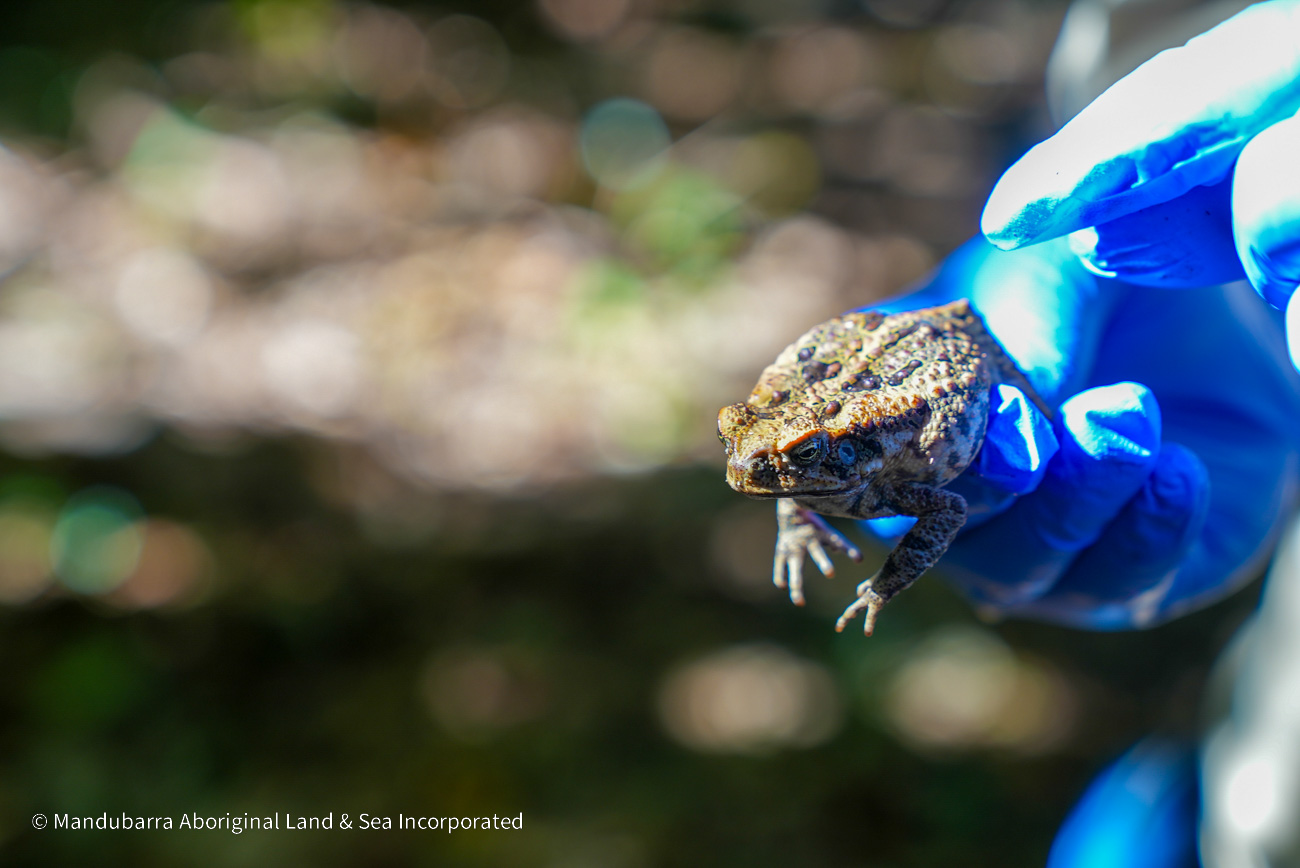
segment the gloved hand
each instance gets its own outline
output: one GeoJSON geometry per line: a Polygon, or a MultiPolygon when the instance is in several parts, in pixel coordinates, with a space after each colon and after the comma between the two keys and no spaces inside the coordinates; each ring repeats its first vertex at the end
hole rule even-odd
{"type": "Polygon", "coordinates": [[[1159,54],[1107,90],[1052,137],[1031,150],[1002,176],[988,202],[981,222],[984,233],[999,248],[1010,250],[1069,233],[1071,247],[1094,274],[1153,286],[1174,287],[1203,286],[1246,277],[1273,306],[1288,309],[1287,324],[1293,362],[1300,367],[1300,303],[1293,300],[1300,277],[1300,158],[1300,50],[1300,0],[1271,0],[1251,7],[1181,47],[1159,54]]]}
{"type": "MultiPolygon", "coordinates": [[[[885,306],[890,310],[911,309],[968,297],[1049,405],[1061,407],[1050,424],[1015,389],[1002,388],[982,452],[970,470],[950,486],[970,501],[972,519],[939,565],[975,603],[999,611],[1103,630],[1149,625],[1211,602],[1252,577],[1294,492],[1300,460],[1300,384],[1286,357],[1279,316],[1244,286],[1167,293],[1098,278],[1081,265],[1063,239],[1012,252],[1000,252],[979,238],[955,252],[922,290],[885,306]]],[[[867,523],[884,536],[901,532],[900,520],[886,519],[867,523]]]]}

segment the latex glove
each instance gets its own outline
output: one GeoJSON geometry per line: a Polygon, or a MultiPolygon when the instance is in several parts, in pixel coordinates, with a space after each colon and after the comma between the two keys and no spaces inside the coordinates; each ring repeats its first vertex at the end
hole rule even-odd
{"type": "MultiPolygon", "coordinates": [[[[1095,274],[1143,284],[1170,287],[1201,286],[1246,277],[1271,304],[1285,309],[1300,281],[1300,117],[1300,0],[1271,0],[1251,7],[1182,47],[1161,53],[1114,85],[1046,141],[1031,150],[1002,176],[985,207],[981,228],[999,248],[1013,249],[1070,233],[1072,247],[1095,274]]],[[[1300,309],[1294,309],[1287,320],[1293,356],[1300,366],[1300,309]]]]}
{"type": "MultiPolygon", "coordinates": [[[[940,570],[976,603],[991,610],[1106,630],[1149,625],[1216,600],[1255,575],[1295,489],[1299,456],[1300,384],[1286,360],[1279,317],[1245,286],[1164,293],[1098,278],[1083,268],[1062,239],[1008,254],[980,240],[970,242],[948,259],[925,288],[886,306],[888,310],[910,309],[968,297],[1049,405],[1061,407],[1053,424],[1008,389],[994,407],[982,455],[951,487],[969,499],[972,519],[940,563],[940,570]]],[[[899,519],[867,523],[886,536],[901,531],[899,519]]]]}
{"type": "Polygon", "coordinates": [[[1136,745],[1095,779],[1058,832],[1047,861],[1047,868],[1189,868],[1200,865],[1197,855],[1198,786],[1195,751],[1188,745],[1152,737],[1136,745]]]}

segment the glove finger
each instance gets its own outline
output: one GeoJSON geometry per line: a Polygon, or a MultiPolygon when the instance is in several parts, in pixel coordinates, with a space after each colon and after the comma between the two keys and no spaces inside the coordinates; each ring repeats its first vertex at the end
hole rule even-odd
{"type": "Polygon", "coordinates": [[[1041,597],[1007,613],[1095,629],[1120,629],[1144,626],[1158,618],[1179,566],[1205,527],[1210,503],[1210,480],[1205,466],[1195,454],[1178,444],[1166,443],[1161,450],[1152,473],[1094,544],[1084,551],[1052,588],[1041,597]]]}
{"type": "Polygon", "coordinates": [[[982,218],[982,231],[996,246],[1009,250],[1103,223],[1180,196],[1199,185],[1215,183],[1227,176],[1239,152],[1253,136],[1300,108],[1300,6],[1296,1],[1256,4],[1181,47],[1158,54],[1110,88],[1049,139],[1033,148],[1004,174],[991,194],[982,218]]]}
{"type": "Polygon", "coordinates": [[[1238,255],[1253,286],[1274,306],[1284,309],[1300,281],[1300,117],[1293,117],[1276,124],[1255,137],[1242,152],[1235,171],[1232,198],[1233,227],[1238,255]]]}
{"type": "Polygon", "coordinates": [[[969,469],[983,481],[1009,494],[1020,495],[1034,490],[1045,475],[1049,461],[1060,448],[1051,423],[1021,389],[1012,386],[999,384],[992,392],[990,417],[983,445],[969,469]]]}
{"type": "Polygon", "coordinates": [[[1082,392],[1063,404],[1055,426],[1059,446],[1039,487],[997,518],[959,538],[949,561],[949,576],[974,599],[1002,608],[1036,599],[1048,591],[1084,549],[1093,544],[1145,482],[1156,463],[1161,431],[1159,408],[1151,392],[1139,384],[1121,383],[1082,392]]]}
{"type": "Polygon", "coordinates": [[[983,444],[967,471],[946,487],[966,499],[968,507],[966,530],[973,529],[1009,508],[1018,497],[1036,489],[1046,473],[1050,460],[1060,448],[1053,425],[1020,388],[1000,384],[992,390],[989,420],[983,444]]]}
{"type": "Polygon", "coordinates": [[[1200,287],[1239,280],[1246,277],[1234,243],[1231,210],[1232,182],[1230,178],[1211,186],[1198,186],[1174,200],[1157,204],[1100,225],[1079,230],[1069,236],[1070,247],[1089,271],[1101,277],[1121,279],[1134,284],[1170,288],[1200,287]]]}

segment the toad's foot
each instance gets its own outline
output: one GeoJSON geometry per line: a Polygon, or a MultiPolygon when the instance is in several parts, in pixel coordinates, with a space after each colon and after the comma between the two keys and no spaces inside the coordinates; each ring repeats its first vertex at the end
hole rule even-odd
{"type": "Polygon", "coordinates": [[[773,582],[778,587],[788,587],[791,601],[801,607],[804,603],[802,588],[802,573],[805,556],[810,556],[824,575],[830,577],[834,576],[834,568],[826,548],[842,552],[855,561],[862,560],[862,553],[845,536],[832,528],[814,512],[799,506],[791,499],[781,499],[777,501],[778,533],[774,562],[773,582]]]}
{"type": "Polygon", "coordinates": [[[847,608],[837,621],[835,630],[840,633],[858,613],[865,611],[864,622],[864,634],[869,637],[873,633],[877,616],[887,600],[872,588],[872,584],[879,573],[861,584],[856,589],[860,598],[847,608]]]}
{"type": "Polygon", "coordinates": [[[892,598],[915,582],[918,577],[931,567],[948,548],[966,518],[967,508],[965,500],[959,495],[945,490],[916,484],[894,486],[888,493],[887,502],[895,514],[917,516],[917,522],[903,537],[887,557],[879,572],[857,588],[858,600],[847,608],[836,624],[839,632],[860,612],[864,612],[864,632],[868,637],[872,634],[879,611],[892,598]]]}

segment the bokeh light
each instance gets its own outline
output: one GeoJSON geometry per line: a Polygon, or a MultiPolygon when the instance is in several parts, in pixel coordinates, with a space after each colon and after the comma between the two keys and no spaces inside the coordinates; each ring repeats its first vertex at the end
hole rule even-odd
{"type": "Polygon", "coordinates": [[[628,189],[648,182],[662,164],[664,152],[671,142],[667,128],[659,114],[650,106],[635,99],[618,98],[595,105],[585,116],[581,133],[581,144],[584,165],[591,176],[600,184],[614,190],[628,189]]]}
{"type": "Polygon", "coordinates": [[[798,212],[813,198],[822,179],[817,158],[806,140],[797,134],[777,131],[761,133],[748,138],[739,145],[731,168],[726,177],[757,206],[772,215],[780,216],[798,212]]]}
{"type": "Polygon", "coordinates": [[[293,405],[316,415],[328,417],[343,414],[356,397],[361,384],[358,340],[355,334],[341,325],[324,321],[298,320],[288,324],[270,337],[262,351],[262,366],[269,387],[293,405]]]}
{"type": "Polygon", "coordinates": [[[431,90],[439,102],[452,108],[467,109],[481,108],[491,103],[507,84],[511,63],[511,56],[508,48],[493,26],[482,19],[465,15],[452,15],[437,21],[428,32],[432,69],[431,90]]]}
{"type": "Polygon", "coordinates": [[[51,545],[58,505],[62,497],[57,485],[41,477],[29,476],[14,476],[0,482],[0,603],[11,605],[23,604],[37,597],[49,587],[53,579],[51,545]]]}
{"type": "Polygon", "coordinates": [[[659,694],[659,711],[666,730],[676,741],[699,751],[727,753],[761,753],[780,748],[808,748],[832,738],[842,724],[842,707],[832,678],[820,665],[801,659],[776,646],[756,645],[730,648],[677,668],[665,678],[659,694]]]}
{"type": "Polygon", "coordinates": [[[546,21],[562,35],[572,40],[580,42],[596,40],[609,35],[626,19],[633,5],[633,0],[539,0],[538,4],[546,21]]]}
{"type": "Polygon", "coordinates": [[[373,5],[358,5],[347,10],[346,22],[335,36],[335,56],[342,79],[359,96],[374,99],[381,103],[395,103],[412,97],[426,79],[430,62],[430,46],[427,38],[411,18],[396,11],[373,5]]]}
{"type": "Polygon", "coordinates": [[[214,300],[212,280],[205,270],[193,257],[174,249],[155,248],[138,251],[129,258],[118,279],[114,300],[120,315],[128,327],[143,339],[177,347],[197,337],[206,324],[214,300]]]}
{"type": "Polygon", "coordinates": [[[194,602],[199,598],[211,580],[214,567],[211,552],[198,534],[184,524],[162,519],[150,519],[143,522],[141,550],[135,569],[105,597],[112,604],[129,609],[155,609],[160,607],[179,606],[194,602]]]}
{"type": "Polygon", "coordinates": [[[54,526],[50,542],[51,557],[55,573],[62,584],[73,591],[89,594],[104,593],[117,587],[134,571],[139,561],[143,543],[141,524],[142,512],[136,499],[122,489],[105,486],[95,486],[75,493],[63,507],[54,526]]]}
{"type": "Polygon", "coordinates": [[[827,27],[796,31],[780,39],[775,47],[770,74],[770,88],[775,100],[793,111],[812,113],[833,113],[838,105],[857,90],[872,83],[872,59],[868,45],[862,36],[853,30],[827,27]]]}
{"type": "Polygon", "coordinates": [[[0,509],[0,601],[10,604],[23,603],[37,596],[48,584],[51,576],[50,547],[52,524],[36,510],[24,507],[22,503],[5,503],[0,509]]]}
{"type": "Polygon", "coordinates": [[[743,52],[733,40],[695,28],[667,29],[657,37],[645,69],[645,86],[649,101],[668,116],[688,121],[700,122],[714,117],[727,110],[740,95],[746,62],[743,52]]]}
{"type": "Polygon", "coordinates": [[[1032,753],[1053,749],[1068,736],[1077,704],[1064,679],[1042,665],[1020,659],[992,633],[970,628],[950,628],[933,633],[913,651],[892,678],[884,710],[901,736],[919,748],[933,750],[966,750],[996,747],[1032,753]]]}
{"type": "Polygon", "coordinates": [[[449,734],[459,739],[473,742],[492,738],[507,729],[534,719],[546,710],[547,694],[539,674],[526,656],[510,649],[476,648],[457,648],[438,653],[426,663],[419,688],[431,716],[449,734]]]}
{"type": "Polygon", "coordinates": [[[1225,820],[1246,836],[1258,836],[1264,830],[1275,833],[1274,827],[1283,819],[1278,816],[1283,794],[1279,792],[1276,754],[1271,751],[1239,762],[1226,777],[1220,798],[1225,820]]]}

